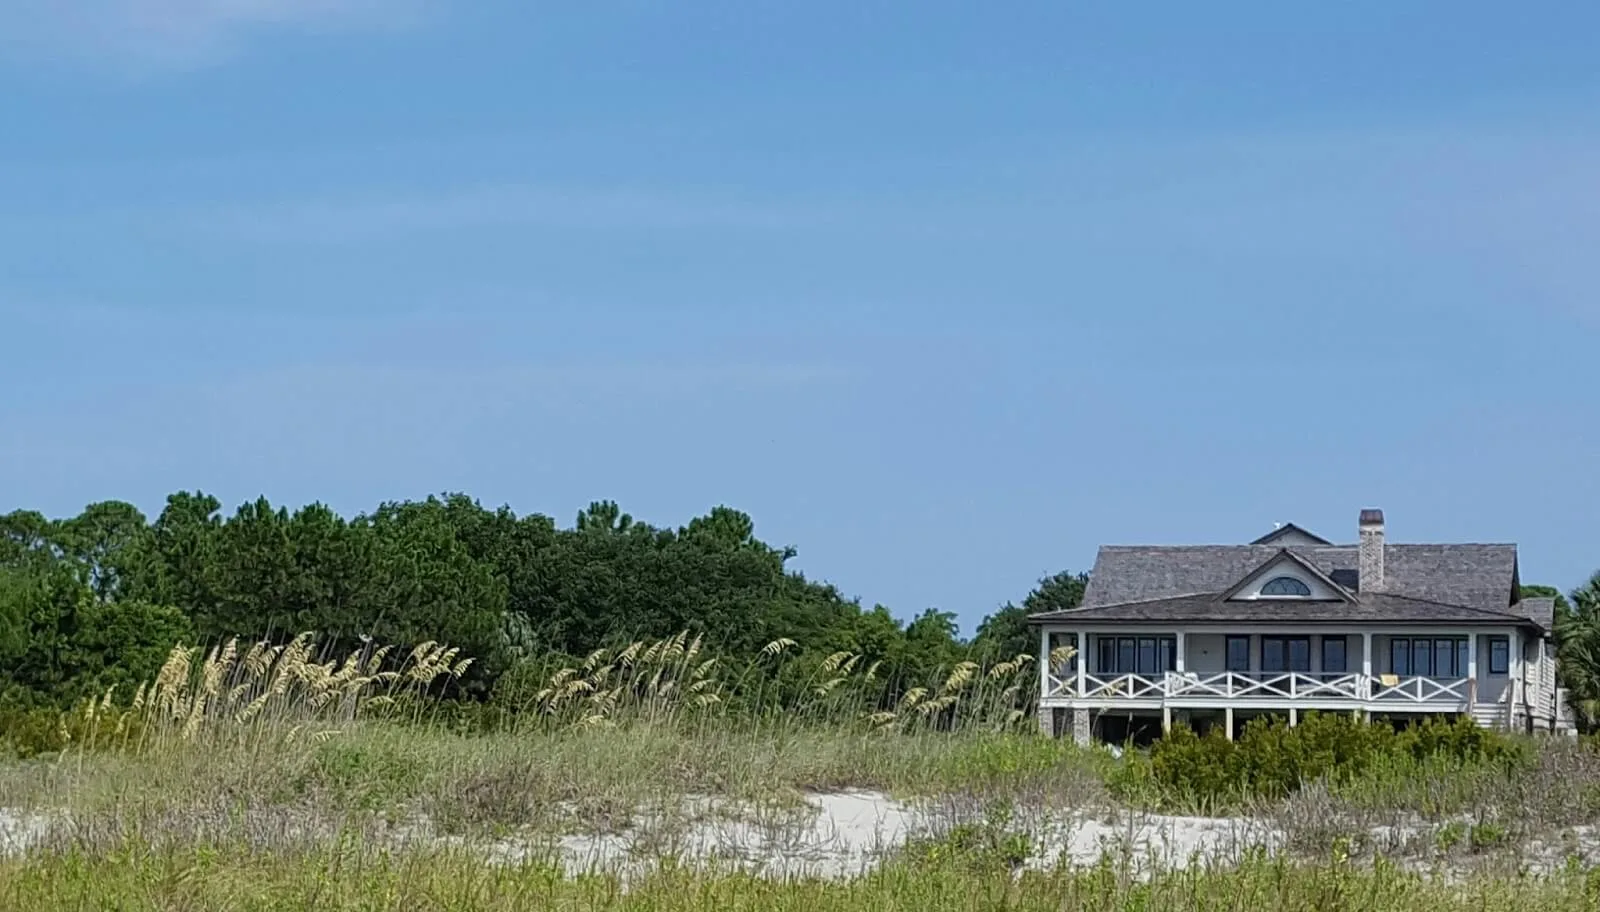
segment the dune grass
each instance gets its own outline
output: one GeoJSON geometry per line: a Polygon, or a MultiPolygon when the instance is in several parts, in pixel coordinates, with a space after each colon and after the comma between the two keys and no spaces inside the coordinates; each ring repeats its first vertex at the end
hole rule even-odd
{"type": "Polygon", "coordinates": [[[1600,753],[1583,744],[1529,743],[1523,768],[1391,757],[1354,776],[1306,782],[1289,794],[1177,806],[1142,754],[1123,757],[1038,736],[1017,708],[1017,689],[1034,681],[1025,657],[985,668],[965,662],[928,686],[886,695],[877,670],[845,652],[785,667],[794,644],[779,640],[745,665],[728,667],[686,636],[596,652],[577,662],[539,668],[489,706],[490,719],[449,717],[431,697],[467,668],[454,650],[427,643],[402,656],[379,648],[328,658],[305,635],[282,646],[224,644],[207,652],[176,650],[156,681],[122,702],[108,695],[63,719],[68,747],[50,756],[0,764],[0,806],[51,820],[29,855],[0,861],[0,908],[238,909],[839,909],[1507,909],[1536,901],[1557,908],[1593,907],[1597,896],[1581,829],[1600,821],[1600,753]],[[924,802],[944,835],[959,834],[994,808],[1007,808],[1008,826],[987,849],[958,840],[929,852],[907,847],[873,870],[839,881],[784,881],[680,870],[665,849],[640,881],[562,877],[554,862],[486,865],[482,845],[513,835],[528,845],[569,834],[608,835],[638,828],[643,817],[665,815],[688,827],[697,795],[730,799],[764,826],[781,830],[805,793],[864,788],[924,802]],[[1012,845],[1040,846],[1041,834],[1020,810],[1119,818],[1131,831],[1157,811],[1236,814],[1282,835],[1283,854],[1222,868],[1217,858],[1137,884],[1127,847],[1100,869],[1016,872],[1012,845]],[[1543,841],[1539,864],[1552,876],[1520,877],[1528,846],[1543,841]],[[429,839],[399,846],[394,835],[420,826],[429,839]]]}
{"type": "Polygon", "coordinates": [[[137,849],[92,858],[69,854],[0,865],[0,905],[16,912],[51,912],[88,909],[271,912],[452,912],[545,909],[705,912],[800,910],[807,912],[987,910],[1193,912],[1271,908],[1280,912],[1455,912],[1519,912],[1528,908],[1585,909],[1600,901],[1600,878],[1575,871],[1542,880],[1480,877],[1450,884],[1387,866],[1367,870],[1336,864],[1300,866],[1283,861],[1256,860],[1234,869],[1170,872],[1143,882],[1128,879],[1109,864],[1085,870],[1032,872],[978,871],[954,862],[893,864],[851,880],[771,880],[734,874],[709,874],[669,868],[626,886],[606,876],[569,878],[543,863],[491,867],[458,852],[389,854],[349,845],[308,854],[152,852],[137,849]]]}

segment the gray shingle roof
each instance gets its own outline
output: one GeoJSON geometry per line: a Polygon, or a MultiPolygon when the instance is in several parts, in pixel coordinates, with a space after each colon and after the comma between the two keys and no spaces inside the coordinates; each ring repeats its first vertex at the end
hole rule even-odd
{"type": "Polygon", "coordinates": [[[1361,594],[1354,603],[1331,600],[1221,600],[1221,593],[1207,593],[1042,613],[1031,616],[1032,620],[1133,623],[1269,623],[1276,624],[1337,623],[1368,624],[1372,623],[1506,625],[1526,619],[1509,611],[1489,611],[1439,603],[1388,593],[1361,594]]]}
{"type": "MultiPolygon", "coordinates": [[[[1279,547],[1269,545],[1216,545],[1208,546],[1104,546],[1100,550],[1085,593],[1084,608],[1224,591],[1278,553],[1279,547]]],[[[1516,546],[1508,544],[1388,544],[1385,549],[1385,592],[1446,604],[1499,612],[1510,611],[1516,546]]],[[[1288,549],[1337,580],[1353,579],[1359,592],[1359,554],[1357,545],[1322,547],[1292,547],[1288,549]]]]}
{"type": "Polygon", "coordinates": [[[1529,619],[1546,631],[1553,629],[1555,599],[1548,597],[1523,598],[1511,609],[1516,613],[1529,619]]]}
{"type": "Polygon", "coordinates": [[[1551,599],[1527,599],[1512,605],[1517,557],[1515,544],[1386,544],[1384,553],[1385,581],[1382,591],[1360,591],[1358,545],[1304,545],[1254,544],[1187,546],[1105,546],[1100,549],[1080,608],[1032,616],[1034,620],[1085,620],[1134,622],[1437,623],[1489,624],[1525,620],[1549,631],[1553,609],[1551,599]],[[1355,594],[1355,601],[1225,601],[1220,597],[1285,550],[1355,594]]]}

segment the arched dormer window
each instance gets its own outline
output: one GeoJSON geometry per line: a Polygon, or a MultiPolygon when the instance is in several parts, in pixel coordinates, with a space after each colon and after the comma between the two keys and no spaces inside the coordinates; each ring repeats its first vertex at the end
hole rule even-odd
{"type": "Polygon", "coordinates": [[[1302,581],[1293,577],[1281,576],[1272,579],[1262,586],[1260,593],[1263,596],[1296,597],[1308,597],[1312,594],[1310,588],[1302,581]]]}

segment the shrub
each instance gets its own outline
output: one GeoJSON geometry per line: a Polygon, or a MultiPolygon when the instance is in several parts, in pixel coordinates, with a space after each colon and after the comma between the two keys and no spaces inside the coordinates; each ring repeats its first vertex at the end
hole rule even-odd
{"type": "Polygon", "coordinates": [[[109,712],[110,704],[103,701],[99,704],[88,702],[79,710],[67,712],[46,707],[0,707],[0,755],[26,759],[57,754],[73,749],[92,749],[126,743],[139,738],[142,728],[142,720],[129,714],[109,712]]]}
{"type": "Polygon", "coordinates": [[[1526,746],[1501,733],[1479,727],[1469,719],[1446,720],[1430,719],[1397,732],[1390,726],[1345,716],[1308,713],[1299,725],[1291,727],[1280,719],[1252,719],[1237,741],[1230,742],[1215,731],[1202,738],[1181,724],[1159,740],[1151,751],[1151,771],[1167,801],[1185,805],[1227,804],[1246,798],[1282,799],[1306,783],[1325,780],[1336,786],[1373,773],[1381,766],[1405,766],[1425,762],[1464,766],[1503,765],[1511,768],[1528,760],[1526,746]]]}
{"type": "Polygon", "coordinates": [[[1193,803],[1201,803],[1211,800],[1222,800],[1241,795],[1251,787],[1251,771],[1247,764],[1245,755],[1216,728],[1203,737],[1196,735],[1187,725],[1178,725],[1158,741],[1151,753],[1150,769],[1155,780],[1168,791],[1179,794],[1193,803]]]}
{"type": "Polygon", "coordinates": [[[1463,717],[1451,720],[1430,718],[1408,727],[1397,736],[1397,745],[1400,751],[1418,760],[1442,757],[1464,762],[1505,763],[1514,765],[1529,760],[1529,753],[1525,744],[1498,732],[1478,726],[1471,720],[1463,717]]]}
{"type": "Polygon", "coordinates": [[[909,840],[902,852],[901,858],[916,868],[955,869],[979,876],[1015,871],[1023,866],[1036,851],[1031,836],[1012,827],[1012,808],[1003,804],[998,804],[990,808],[981,822],[958,824],[941,836],[909,840]]]}

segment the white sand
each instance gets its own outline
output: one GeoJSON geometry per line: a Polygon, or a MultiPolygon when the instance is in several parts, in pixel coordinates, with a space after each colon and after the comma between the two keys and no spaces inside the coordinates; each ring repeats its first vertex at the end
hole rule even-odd
{"type": "MultiPolygon", "coordinates": [[[[663,815],[640,812],[628,828],[602,835],[532,836],[485,841],[438,835],[425,820],[392,831],[393,842],[479,851],[494,864],[547,859],[571,873],[604,872],[630,878],[653,868],[663,857],[701,868],[736,868],[768,876],[848,877],[871,869],[887,854],[917,836],[939,836],[955,822],[980,819],[979,809],[938,802],[908,804],[869,790],[807,795],[804,807],[774,810],[707,798],[690,799],[678,813],[663,815]]],[[[1059,864],[1090,867],[1108,858],[1136,878],[1197,863],[1230,865],[1252,849],[1275,853],[1283,847],[1284,835],[1264,822],[1243,818],[1198,818],[1121,811],[1100,815],[1021,808],[1012,827],[1030,835],[1036,852],[1026,865],[1041,869],[1059,864]]],[[[1525,847],[1521,856],[1528,870],[1549,871],[1574,853],[1591,863],[1600,858],[1600,832],[1581,826],[1539,845],[1525,847]]],[[[55,823],[47,814],[0,811],[0,853],[15,854],[45,845],[55,823]]],[[[1396,833],[1372,831],[1375,844],[1396,847],[1396,833]]],[[[1419,823],[1416,834],[1425,845],[1432,827],[1419,823]]]]}

